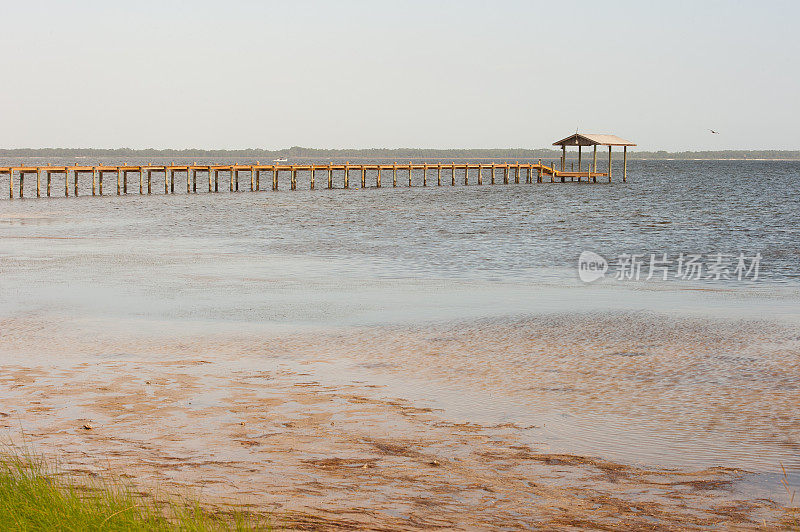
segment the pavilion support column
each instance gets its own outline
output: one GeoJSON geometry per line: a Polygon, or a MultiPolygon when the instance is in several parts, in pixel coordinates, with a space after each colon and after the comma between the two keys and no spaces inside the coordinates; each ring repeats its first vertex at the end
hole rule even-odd
{"type": "MultiPolygon", "coordinates": [[[[597,172],[597,146],[596,143],[593,147],[593,162],[592,171],[595,175],[597,172]]],[[[596,182],[596,174],[595,176],[592,182],[596,182]]]]}
{"type": "Polygon", "coordinates": [[[608,148],[608,182],[610,183],[612,179],[612,148],[610,145],[608,148]]]}
{"type": "Polygon", "coordinates": [[[582,170],[582,147],[580,144],[578,147],[578,171],[581,172],[582,170]]]}
{"type": "Polygon", "coordinates": [[[623,182],[626,182],[627,162],[627,146],[623,146],[623,182]]]}
{"type": "Polygon", "coordinates": [[[562,172],[563,171],[565,170],[566,156],[566,145],[562,145],[561,167],[562,172]]]}

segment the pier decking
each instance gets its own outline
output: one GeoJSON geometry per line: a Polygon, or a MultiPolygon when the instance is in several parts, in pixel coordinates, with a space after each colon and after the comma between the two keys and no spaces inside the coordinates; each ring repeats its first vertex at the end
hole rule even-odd
{"type": "Polygon", "coordinates": [[[63,196],[79,196],[79,180],[87,188],[91,180],[91,195],[108,195],[103,186],[108,178],[115,179],[116,196],[129,194],[130,173],[139,178],[132,183],[134,193],[143,194],[159,193],[163,177],[163,194],[176,193],[176,182],[190,194],[206,190],[210,193],[218,193],[226,177],[228,192],[240,191],[240,174],[249,177],[249,191],[265,190],[260,180],[265,176],[271,177],[271,190],[280,190],[281,176],[288,177],[289,190],[296,190],[298,173],[308,173],[310,190],[317,188],[316,178],[321,174],[324,188],[351,188],[351,177],[360,177],[360,188],[390,186],[384,184],[384,178],[391,179],[391,187],[397,187],[399,178],[407,177],[407,186],[423,186],[505,184],[513,183],[574,182],[596,183],[598,177],[608,177],[608,172],[556,170],[555,164],[538,163],[453,163],[357,164],[344,163],[316,164],[283,164],[181,165],[156,165],[36,166],[0,167],[0,175],[7,175],[9,198],[24,197],[26,175],[36,179],[36,197],[53,196],[53,175],[63,176],[63,196]],[[413,171],[421,171],[421,183],[412,184],[413,171]]]}

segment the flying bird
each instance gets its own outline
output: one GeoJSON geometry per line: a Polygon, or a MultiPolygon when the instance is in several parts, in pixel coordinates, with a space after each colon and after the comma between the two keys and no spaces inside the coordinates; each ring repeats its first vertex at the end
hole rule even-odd
{"type": "Polygon", "coordinates": [[[718,134],[720,133],[712,129],[709,129],[709,131],[713,134],[718,134]]]}

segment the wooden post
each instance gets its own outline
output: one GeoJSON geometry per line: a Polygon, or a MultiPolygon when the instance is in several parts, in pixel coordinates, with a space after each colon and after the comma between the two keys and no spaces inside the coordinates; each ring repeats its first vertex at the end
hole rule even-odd
{"type": "Polygon", "coordinates": [[[412,185],[412,167],[413,165],[411,161],[409,161],[409,167],[408,182],[408,186],[411,187],[412,185]]]}
{"type": "Polygon", "coordinates": [[[96,181],[97,175],[96,177],[97,172],[96,168],[92,168],[92,196],[96,196],[96,181]]]}
{"type": "Polygon", "coordinates": [[[578,162],[577,160],[578,171],[581,172],[582,170],[582,147],[580,144],[578,147],[578,162]]]}
{"type": "Polygon", "coordinates": [[[492,163],[491,168],[491,185],[494,185],[495,183],[495,176],[496,164],[494,163],[492,163]]]}
{"type": "Polygon", "coordinates": [[[382,184],[381,182],[382,180],[381,171],[381,167],[379,163],[378,165],[377,176],[376,180],[377,188],[381,188],[382,184]]]}
{"type": "MultiPolygon", "coordinates": [[[[596,143],[593,147],[593,161],[592,172],[596,174],[597,170],[597,146],[596,143]]],[[[594,182],[596,182],[596,175],[594,178],[594,182]]]]}
{"type": "Polygon", "coordinates": [[[73,192],[75,197],[79,196],[78,195],[78,172],[74,172],[73,178],[74,180],[73,185],[74,183],[73,192]]]}
{"type": "Polygon", "coordinates": [[[149,169],[146,170],[147,180],[147,193],[149,196],[152,192],[152,171],[149,169]]]}
{"type": "Polygon", "coordinates": [[[563,171],[565,170],[566,156],[566,145],[562,145],[561,167],[562,172],[563,171]]]}
{"type": "Polygon", "coordinates": [[[101,197],[103,194],[103,173],[104,172],[101,171],[97,172],[98,184],[98,193],[101,197]]]}
{"type": "Polygon", "coordinates": [[[315,169],[313,165],[311,165],[310,170],[310,190],[314,190],[315,186],[315,169]]]}
{"type": "Polygon", "coordinates": [[[290,186],[291,190],[296,190],[296,174],[297,170],[295,169],[293,164],[291,171],[291,179],[290,186]]]}
{"type": "Polygon", "coordinates": [[[538,159],[537,176],[537,183],[541,183],[542,181],[542,172],[541,159],[538,159]]]}
{"type": "Polygon", "coordinates": [[[47,197],[51,197],[51,172],[47,170],[46,175],[46,193],[47,197]]]}
{"type": "Polygon", "coordinates": [[[168,176],[169,171],[165,166],[164,168],[164,180],[165,192],[163,193],[168,194],[169,192],[169,174],[168,176]]]}
{"type": "MultiPolygon", "coordinates": [[[[9,167],[9,181],[10,183],[9,194],[10,199],[14,199],[14,186],[13,173],[13,169],[9,167]]],[[[67,190],[68,192],[68,187],[67,190]]]]}
{"type": "Polygon", "coordinates": [[[255,177],[252,166],[251,165],[250,172],[250,190],[251,192],[255,190],[255,177]]]}
{"type": "Polygon", "coordinates": [[[623,182],[626,182],[626,176],[627,168],[626,170],[627,164],[627,146],[623,146],[623,182]]]}
{"type": "Polygon", "coordinates": [[[117,174],[117,195],[119,196],[121,193],[121,172],[119,168],[118,167],[117,174]]]}
{"type": "Polygon", "coordinates": [[[455,186],[455,182],[456,180],[455,176],[456,164],[453,160],[452,165],[451,182],[451,186],[455,186]]]}
{"type": "Polygon", "coordinates": [[[187,166],[186,173],[187,171],[186,178],[186,187],[187,194],[191,193],[191,172],[189,168],[187,166]]]}
{"type": "Polygon", "coordinates": [[[328,189],[332,189],[333,185],[333,174],[332,165],[333,165],[332,161],[331,161],[328,167],[328,189]]]}
{"type": "Polygon", "coordinates": [[[479,186],[482,185],[482,164],[479,164],[478,167],[478,180],[477,182],[479,186]]]}
{"type": "Polygon", "coordinates": [[[139,186],[139,192],[141,196],[143,193],[143,181],[142,168],[140,167],[138,168],[139,186]]]}
{"type": "Polygon", "coordinates": [[[127,195],[127,171],[123,170],[122,172],[123,186],[123,194],[127,195]]]}
{"type": "Polygon", "coordinates": [[[362,189],[366,187],[366,172],[365,167],[362,163],[361,168],[361,187],[362,189]]]}
{"type": "Polygon", "coordinates": [[[508,176],[508,164],[506,163],[503,168],[503,183],[507,185],[509,183],[508,176]]]}
{"type": "Polygon", "coordinates": [[[37,166],[37,173],[36,171],[37,179],[37,188],[36,186],[37,194],[37,198],[41,197],[40,196],[40,192],[41,184],[40,174],[41,170],[37,166]]]}
{"type": "Polygon", "coordinates": [[[396,187],[397,185],[397,164],[395,161],[393,164],[393,187],[396,187]]]}
{"type": "Polygon", "coordinates": [[[208,191],[210,194],[213,190],[212,183],[212,171],[210,165],[208,168],[208,191]]]}
{"type": "Polygon", "coordinates": [[[18,193],[19,198],[23,198],[23,190],[24,176],[24,172],[20,170],[19,175],[19,195],[18,193]]]}
{"type": "Polygon", "coordinates": [[[192,192],[195,193],[197,192],[197,171],[194,167],[191,171],[192,171],[192,192]]]}
{"type": "Polygon", "coordinates": [[[349,189],[349,162],[348,160],[345,164],[344,171],[344,187],[345,189],[349,189]]]}
{"type": "Polygon", "coordinates": [[[423,186],[426,187],[427,185],[427,170],[428,166],[427,163],[424,163],[423,168],[423,186]]]}
{"type": "Polygon", "coordinates": [[[437,164],[437,186],[441,186],[441,163],[437,164]]]}
{"type": "Polygon", "coordinates": [[[213,172],[214,176],[214,192],[217,193],[219,192],[219,174],[218,170],[214,170],[213,172]]]}
{"type": "Polygon", "coordinates": [[[612,174],[612,148],[610,145],[608,148],[608,180],[609,184],[611,182],[612,174]]]}
{"type": "Polygon", "coordinates": [[[273,191],[277,191],[278,189],[278,168],[277,164],[273,166],[273,182],[272,187],[273,191]]]}
{"type": "Polygon", "coordinates": [[[255,167],[251,167],[251,171],[254,172],[255,176],[255,187],[256,191],[260,191],[260,170],[255,167]]]}
{"type": "Polygon", "coordinates": [[[69,173],[68,168],[66,168],[65,175],[65,197],[69,197],[69,173]]]}
{"type": "Polygon", "coordinates": [[[515,184],[519,184],[520,173],[519,171],[520,169],[519,164],[520,163],[516,162],[515,169],[515,184]]]}
{"type": "Polygon", "coordinates": [[[469,162],[465,163],[464,185],[464,186],[468,186],[468,176],[469,162]]]}

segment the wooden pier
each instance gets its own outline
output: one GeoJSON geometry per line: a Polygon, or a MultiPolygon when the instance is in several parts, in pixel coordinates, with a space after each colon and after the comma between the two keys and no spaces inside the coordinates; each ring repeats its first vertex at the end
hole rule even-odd
{"type": "Polygon", "coordinates": [[[0,167],[0,174],[8,177],[9,199],[25,197],[25,178],[36,180],[36,197],[50,197],[58,193],[53,188],[53,175],[63,178],[63,196],[78,196],[81,189],[88,193],[88,183],[91,182],[91,195],[109,195],[108,180],[112,180],[110,194],[123,195],[134,193],[146,195],[155,193],[172,194],[184,187],[186,193],[208,192],[217,194],[221,188],[233,193],[244,190],[257,191],[268,189],[277,190],[284,186],[296,191],[298,173],[307,173],[309,188],[350,188],[353,176],[359,177],[360,188],[390,186],[384,183],[384,176],[391,179],[391,187],[397,187],[400,178],[407,177],[407,186],[442,186],[500,184],[538,183],[577,182],[596,183],[598,177],[609,176],[607,172],[598,172],[590,169],[575,171],[557,170],[554,163],[544,164],[540,161],[535,163],[449,163],[361,164],[341,163],[317,164],[183,165],[156,165],[124,166],[103,165],[89,166],[28,166],[0,167]],[[415,185],[412,178],[416,170],[420,178],[415,185]],[[249,184],[239,181],[249,177],[249,184]],[[267,177],[267,188],[261,181],[267,177]],[[85,184],[79,189],[79,181],[85,184]],[[316,181],[321,177],[321,184],[316,181]]]}

